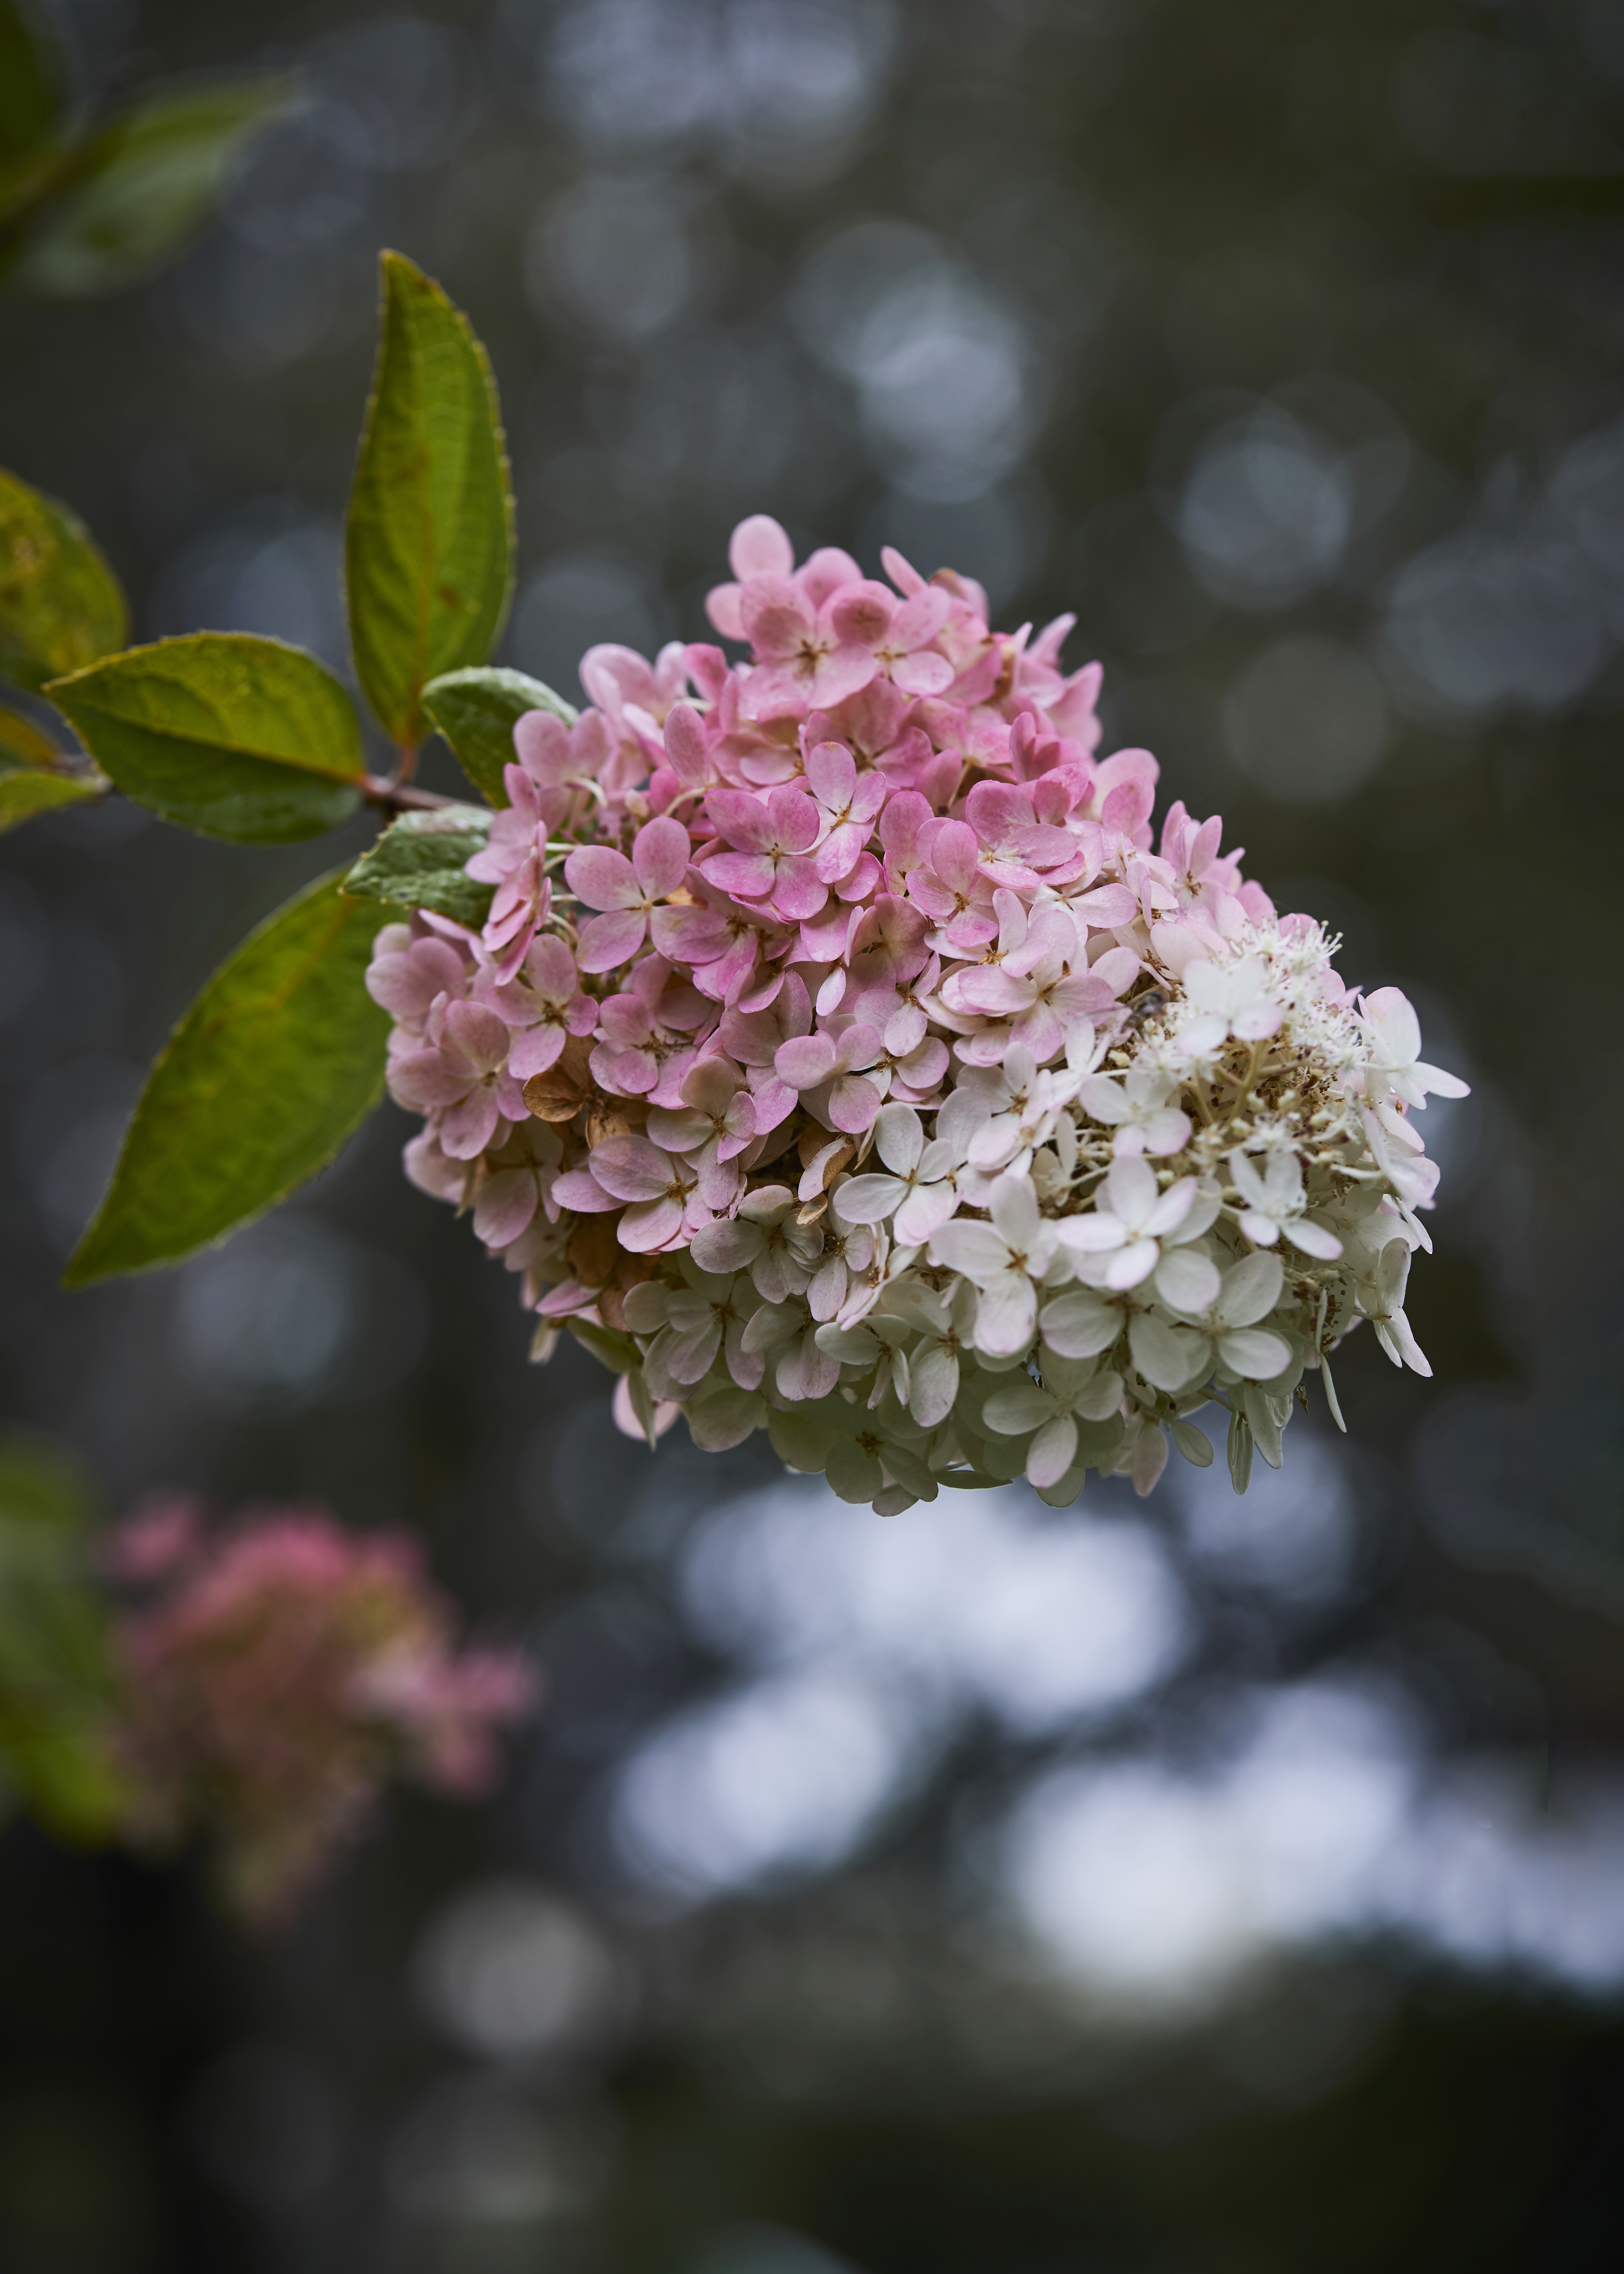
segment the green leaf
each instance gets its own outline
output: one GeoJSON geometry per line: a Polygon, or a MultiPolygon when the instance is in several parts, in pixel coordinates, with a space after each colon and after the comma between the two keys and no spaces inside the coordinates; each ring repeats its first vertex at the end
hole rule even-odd
{"type": "Polygon", "coordinates": [[[36,151],[46,140],[64,106],[64,89],[60,59],[33,6],[12,0],[0,0],[0,162],[21,158],[36,151]]]}
{"type": "Polygon", "coordinates": [[[519,717],[536,709],[549,712],[569,725],[579,716],[575,708],[544,683],[514,669],[486,666],[445,674],[429,682],[423,690],[422,707],[431,723],[446,740],[467,775],[496,807],[509,803],[503,779],[503,768],[514,761],[513,727],[519,717]]]}
{"type": "Polygon", "coordinates": [[[485,922],[494,889],[465,875],[465,862],[488,844],[492,815],[485,809],[456,804],[436,810],[409,812],[393,824],[356,863],[343,881],[346,892],[389,902],[398,907],[428,907],[477,930],[485,922]]]}
{"type": "Polygon", "coordinates": [[[11,280],[39,293],[64,297],[91,297],[141,282],[166,264],[212,209],[235,162],[251,137],[295,98],[296,84],[286,79],[259,76],[201,84],[148,97],[108,124],[86,148],[71,186],[49,200],[31,224],[11,280]]]}
{"type": "Polygon", "coordinates": [[[365,991],[364,980],[375,934],[399,912],[343,894],[338,870],[316,881],[264,922],[208,983],[153,1068],[126,1136],[109,1192],[67,1268],[69,1286],[177,1261],[219,1239],[276,1203],[330,1161],[381,1095],[389,1019],[365,991]]]}
{"type": "Polygon", "coordinates": [[[35,692],[46,680],[80,669],[123,644],[127,636],[128,609],[118,581],[76,514],[0,468],[0,675],[35,692]]]}
{"type": "Polygon", "coordinates": [[[100,799],[110,787],[102,777],[20,770],[0,772],[0,834],[39,815],[70,805],[100,799]]]}
{"type": "Polygon", "coordinates": [[[133,648],[49,685],[45,689],[118,787],[165,818],[199,832],[239,841],[286,841],[316,834],[349,819],[359,802],[356,783],[365,772],[358,719],[344,687],[310,654],[277,640],[244,634],[199,633],[133,648]]]}
{"type": "Polygon", "coordinates": [[[60,762],[64,754],[43,731],[24,716],[0,706],[0,766],[53,767],[60,762]]]}
{"type": "Polygon", "coordinates": [[[504,622],[513,581],[514,517],[497,394],[487,358],[466,320],[434,282],[399,253],[382,255],[380,350],[349,509],[346,546],[347,595],[351,639],[360,684],[387,735],[402,749],[414,749],[422,738],[421,695],[431,679],[485,661],[504,622]]]}
{"type": "Polygon", "coordinates": [[[641,1354],[635,1340],[629,1335],[577,1318],[568,1318],[564,1322],[570,1333],[604,1365],[618,1374],[629,1374],[641,1366],[641,1354]]]}

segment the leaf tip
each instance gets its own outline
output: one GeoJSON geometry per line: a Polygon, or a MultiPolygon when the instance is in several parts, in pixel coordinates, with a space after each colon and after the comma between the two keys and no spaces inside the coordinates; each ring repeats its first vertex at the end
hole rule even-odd
{"type": "Polygon", "coordinates": [[[97,1261],[97,1234],[100,1220],[98,1216],[86,1229],[69,1259],[61,1275],[60,1284],[65,1291],[77,1291],[110,1275],[113,1268],[97,1261]]]}

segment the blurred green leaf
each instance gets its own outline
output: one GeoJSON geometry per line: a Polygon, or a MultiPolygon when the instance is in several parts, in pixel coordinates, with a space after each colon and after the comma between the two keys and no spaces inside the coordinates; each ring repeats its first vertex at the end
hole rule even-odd
{"type": "Polygon", "coordinates": [[[30,719],[0,706],[0,766],[52,767],[59,762],[63,755],[48,735],[30,719]]]}
{"type": "Polygon", "coordinates": [[[48,138],[63,109],[65,91],[59,55],[34,8],[17,0],[0,0],[0,164],[33,154],[48,138]]]}
{"type": "Polygon", "coordinates": [[[19,1436],[0,1436],[0,1785],[7,1785],[54,1831],[79,1839],[104,1836],[114,1828],[119,1792],[109,1747],[111,1688],[105,1604],[88,1569],[88,1534],[94,1500],[83,1472],[52,1449],[19,1436]]]}
{"type": "Polygon", "coordinates": [[[449,745],[465,773],[496,807],[509,803],[503,779],[503,768],[514,761],[513,727],[519,717],[536,709],[549,712],[568,725],[579,716],[575,708],[542,682],[514,669],[485,666],[444,674],[424,687],[422,703],[428,719],[449,745]]]}
{"type": "Polygon", "coordinates": [[[344,879],[345,892],[409,907],[425,907],[475,928],[484,924],[494,888],[469,877],[463,870],[467,860],[489,844],[491,816],[487,809],[455,804],[432,811],[409,812],[393,824],[357,862],[344,879]]]}
{"type": "Polygon", "coordinates": [[[348,819],[359,803],[355,781],[365,773],[358,720],[344,687],[310,654],[277,640],[244,634],[199,633],[132,648],[45,689],[119,788],[165,818],[205,833],[240,841],[287,841],[319,833],[348,819]]]}
{"type": "Polygon", "coordinates": [[[0,675],[34,691],[51,678],[78,670],[124,644],[129,612],[118,581],[76,514],[0,468],[0,675]]]}
{"type": "Polygon", "coordinates": [[[210,82],[148,97],[102,129],[77,157],[71,182],[33,216],[9,275],[14,283],[54,297],[88,297],[143,282],[168,261],[210,212],[237,156],[250,138],[292,101],[297,89],[289,79],[260,77],[210,82]]]}
{"type": "Polygon", "coordinates": [[[175,1261],[219,1239],[276,1203],[330,1161],[381,1094],[389,1019],[365,990],[364,980],[374,936],[399,910],[342,893],[337,870],[316,881],[266,921],[206,985],[155,1064],[134,1114],[108,1195],[67,1268],[68,1286],[175,1261]]]}
{"type": "Polygon", "coordinates": [[[78,1463],[35,1437],[9,1432],[0,1435],[0,1556],[19,1525],[74,1531],[87,1526],[95,1513],[95,1495],[88,1476],[78,1463]]]}
{"type": "Polygon", "coordinates": [[[98,777],[19,769],[0,772],[0,833],[4,833],[39,815],[64,807],[97,799],[105,794],[109,785],[98,777]]]}
{"type": "Polygon", "coordinates": [[[466,320],[432,281],[399,253],[382,254],[380,350],[347,518],[346,577],[350,633],[358,678],[375,714],[396,746],[413,749],[422,737],[421,695],[426,682],[449,672],[484,662],[505,621],[513,579],[514,515],[496,388],[485,353],[466,320]]]}

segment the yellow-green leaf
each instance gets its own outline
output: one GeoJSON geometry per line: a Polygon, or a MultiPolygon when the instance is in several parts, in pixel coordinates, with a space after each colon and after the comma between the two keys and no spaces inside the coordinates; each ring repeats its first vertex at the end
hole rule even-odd
{"type": "Polygon", "coordinates": [[[108,563],[75,513],[0,468],[0,675],[34,691],[48,679],[74,672],[122,645],[127,636],[128,611],[121,587],[108,563]]]}
{"type": "Polygon", "coordinates": [[[416,748],[424,732],[420,698],[426,682],[451,671],[484,663],[505,621],[512,585],[514,516],[496,388],[487,358],[466,319],[432,280],[398,252],[382,255],[380,350],[350,505],[346,544],[346,582],[350,634],[359,681],[383,728],[400,748],[416,748]]]}
{"type": "Polygon", "coordinates": [[[381,1095],[389,1019],[365,991],[364,980],[375,934],[400,911],[342,893],[337,871],[316,881],[265,922],[207,983],[154,1065],[130,1126],[109,1193],[66,1269],[69,1286],[175,1261],[216,1241],[273,1206],[331,1160],[381,1095]]]}
{"type": "Polygon", "coordinates": [[[431,681],[423,690],[423,708],[429,721],[447,741],[468,777],[496,807],[508,804],[502,770],[514,760],[513,727],[520,715],[538,710],[550,712],[567,724],[573,724],[578,714],[573,706],[542,682],[514,669],[485,666],[448,673],[431,681]]]}
{"type": "Polygon", "coordinates": [[[342,684],[308,652],[276,640],[244,634],[199,633],[132,649],[48,686],[46,691],[119,788],[163,817],[207,834],[244,841],[286,841],[318,833],[342,823],[356,809],[365,761],[356,711],[342,684]]]}
{"type": "Polygon", "coordinates": [[[64,754],[45,733],[31,720],[0,705],[0,766],[52,767],[59,763],[64,754]]]}
{"type": "Polygon", "coordinates": [[[94,801],[105,794],[109,785],[95,776],[55,773],[30,768],[0,772],[0,834],[39,815],[67,806],[94,801]]]}

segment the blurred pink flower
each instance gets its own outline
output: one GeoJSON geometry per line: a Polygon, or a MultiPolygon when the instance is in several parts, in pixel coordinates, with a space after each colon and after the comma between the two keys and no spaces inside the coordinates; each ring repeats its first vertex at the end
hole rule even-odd
{"type": "Polygon", "coordinates": [[[205,1828],[216,1838],[229,1899],[250,1922],[272,1925],[289,1915],[392,1775],[403,1773],[457,1797],[485,1789],[500,1766],[493,1732],[533,1711],[539,1690],[535,1669],[515,1651],[455,1649],[452,1608],[425,1573],[417,1543],[402,1532],[349,1533],[321,1507],[289,1507],[246,1515],[230,1530],[209,1531],[199,1503],[177,1496],[139,1507],[115,1535],[108,1561],[115,1574],[144,1590],[114,1628],[123,1690],[117,1736],[132,1835],[159,1845],[205,1828]]]}

